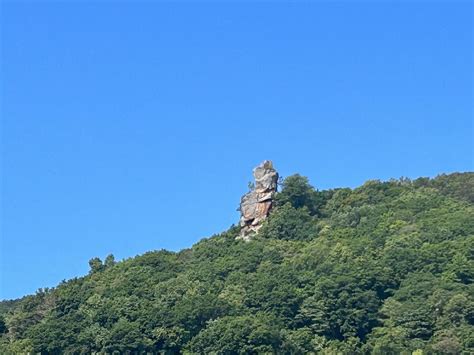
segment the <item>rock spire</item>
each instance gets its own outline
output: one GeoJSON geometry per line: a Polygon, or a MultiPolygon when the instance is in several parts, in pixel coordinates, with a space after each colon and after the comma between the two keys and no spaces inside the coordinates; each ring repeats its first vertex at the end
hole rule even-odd
{"type": "Polygon", "coordinates": [[[275,193],[277,191],[278,173],[273,167],[273,162],[266,160],[253,169],[253,175],[255,179],[255,185],[251,191],[242,196],[240,204],[240,210],[241,216],[240,220],[241,234],[238,238],[240,239],[249,240],[252,234],[256,233],[260,228],[262,223],[267,217],[272,207],[275,193]]]}

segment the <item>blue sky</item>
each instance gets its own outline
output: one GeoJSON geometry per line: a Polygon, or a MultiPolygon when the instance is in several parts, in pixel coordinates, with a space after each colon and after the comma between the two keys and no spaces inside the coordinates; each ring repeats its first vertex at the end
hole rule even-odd
{"type": "Polygon", "coordinates": [[[1,278],[0,299],[17,297],[88,272],[88,259],[113,253],[119,260],[159,248],[178,250],[225,229],[238,220],[237,205],[251,178],[251,169],[263,159],[272,159],[283,177],[296,172],[306,175],[317,188],[354,187],[369,179],[430,176],[448,172],[473,170],[473,6],[468,2],[385,2],[249,3],[216,3],[50,2],[32,3],[7,1],[2,4],[1,96],[2,144],[1,278]]]}

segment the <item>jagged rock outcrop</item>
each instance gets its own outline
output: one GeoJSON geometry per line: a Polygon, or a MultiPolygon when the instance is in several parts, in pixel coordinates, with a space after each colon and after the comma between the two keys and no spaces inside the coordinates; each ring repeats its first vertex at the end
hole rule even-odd
{"type": "Polygon", "coordinates": [[[249,240],[252,234],[256,233],[260,228],[262,223],[267,217],[272,207],[274,195],[277,190],[278,174],[271,161],[265,160],[265,161],[255,168],[254,167],[253,173],[255,180],[255,187],[241,198],[240,209],[241,215],[240,222],[241,230],[240,239],[249,240]]]}

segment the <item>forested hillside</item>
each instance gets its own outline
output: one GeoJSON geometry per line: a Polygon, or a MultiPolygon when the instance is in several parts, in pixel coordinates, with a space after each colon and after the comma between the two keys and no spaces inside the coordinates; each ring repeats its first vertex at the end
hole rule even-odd
{"type": "Polygon", "coordinates": [[[369,181],[360,187],[319,191],[310,186],[306,178],[296,175],[286,178],[276,198],[276,206],[255,238],[247,242],[236,239],[240,227],[231,227],[227,232],[202,240],[191,248],[176,253],[162,250],[118,262],[110,255],[104,262],[97,258],[91,259],[89,275],[61,283],[53,289],[41,290],[16,302],[0,303],[0,354],[38,352],[46,354],[132,353],[245,354],[258,353],[301,354],[474,354],[474,173],[456,173],[435,178],[403,179],[385,182],[369,181]]]}

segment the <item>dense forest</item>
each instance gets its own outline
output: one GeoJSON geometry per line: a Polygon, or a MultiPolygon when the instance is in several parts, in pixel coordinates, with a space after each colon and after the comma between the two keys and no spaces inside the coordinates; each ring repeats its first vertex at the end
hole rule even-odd
{"type": "Polygon", "coordinates": [[[53,289],[39,289],[35,295],[0,303],[0,353],[85,354],[181,354],[473,354],[474,347],[474,173],[456,173],[429,178],[370,181],[355,189],[343,188],[320,191],[310,185],[307,178],[296,174],[286,178],[276,196],[276,206],[257,235],[249,242],[236,240],[240,227],[232,226],[228,231],[200,241],[191,248],[178,252],[156,251],[118,262],[110,255],[103,260],[91,258],[89,275],[63,282],[53,289]]]}

